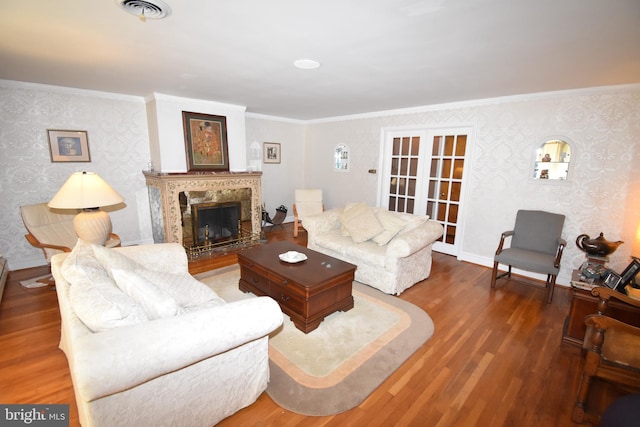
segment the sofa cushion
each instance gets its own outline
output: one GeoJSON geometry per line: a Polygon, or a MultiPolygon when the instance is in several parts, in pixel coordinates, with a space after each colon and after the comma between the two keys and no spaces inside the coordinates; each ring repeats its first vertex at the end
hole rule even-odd
{"type": "Polygon", "coordinates": [[[385,245],[406,226],[408,219],[402,216],[397,213],[382,209],[377,209],[376,216],[383,227],[384,231],[380,233],[373,238],[374,242],[381,246],[385,245]]]}
{"type": "Polygon", "coordinates": [[[174,316],[180,314],[181,310],[175,299],[164,292],[158,287],[133,271],[116,268],[112,268],[111,271],[116,284],[120,289],[143,307],[150,320],[174,316]]]}
{"type": "Polygon", "coordinates": [[[148,317],[141,306],[116,287],[112,279],[106,276],[96,275],[87,275],[84,279],[70,282],[69,297],[72,309],[81,321],[93,332],[99,332],[111,329],[140,323],[148,321],[148,317]]]}
{"type": "Polygon", "coordinates": [[[375,214],[374,208],[367,207],[364,209],[360,209],[356,215],[350,216],[344,221],[344,225],[354,242],[361,243],[366,241],[376,236],[384,231],[384,229],[375,214]]]}

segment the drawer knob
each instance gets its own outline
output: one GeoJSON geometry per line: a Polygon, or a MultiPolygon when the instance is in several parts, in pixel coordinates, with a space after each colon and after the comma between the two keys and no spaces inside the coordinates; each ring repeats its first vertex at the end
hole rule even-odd
{"type": "Polygon", "coordinates": [[[288,284],[288,280],[283,280],[282,283],[283,285],[287,285],[288,284]]]}
{"type": "Polygon", "coordinates": [[[285,302],[289,300],[290,298],[289,296],[284,294],[285,293],[281,293],[280,295],[280,299],[285,302]]]}

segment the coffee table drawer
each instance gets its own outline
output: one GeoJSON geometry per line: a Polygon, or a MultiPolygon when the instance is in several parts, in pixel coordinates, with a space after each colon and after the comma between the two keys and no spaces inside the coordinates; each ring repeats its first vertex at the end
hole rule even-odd
{"type": "Polygon", "coordinates": [[[260,275],[257,271],[253,271],[243,266],[241,268],[241,280],[243,280],[253,287],[257,288],[261,291],[266,295],[269,295],[269,283],[268,279],[264,276],[260,275]]]}
{"type": "Polygon", "coordinates": [[[274,281],[271,281],[269,295],[279,303],[282,307],[290,309],[295,313],[304,313],[304,302],[303,298],[285,285],[283,285],[274,281]]]}

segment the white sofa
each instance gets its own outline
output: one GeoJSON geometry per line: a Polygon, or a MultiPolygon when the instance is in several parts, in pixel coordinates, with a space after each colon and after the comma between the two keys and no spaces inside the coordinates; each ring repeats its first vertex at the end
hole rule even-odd
{"type": "Polygon", "coordinates": [[[431,251],[432,245],[443,233],[443,227],[438,223],[422,216],[393,212],[359,203],[347,205],[343,208],[333,209],[305,218],[305,228],[308,233],[308,248],[357,265],[355,280],[373,287],[388,294],[398,295],[416,283],[429,277],[432,263],[431,251]]]}
{"type": "Polygon", "coordinates": [[[143,245],[113,249],[98,247],[79,241],[71,253],[57,254],[52,258],[52,270],[56,283],[62,323],[60,347],[68,359],[81,425],[86,426],[209,426],[253,403],[266,388],[269,377],[268,334],[281,325],[284,317],[276,302],[266,296],[227,304],[209,288],[188,274],[188,264],[184,249],[178,244],[143,245]]]}

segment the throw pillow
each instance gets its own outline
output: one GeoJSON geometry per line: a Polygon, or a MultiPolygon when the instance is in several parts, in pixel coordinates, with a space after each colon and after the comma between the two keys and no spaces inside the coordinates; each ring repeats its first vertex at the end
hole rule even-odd
{"type": "Polygon", "coordinates": [[[353,218],[357,216],[365,210],[369,208],[365,203],[359,202],[361,203],[350,203],[345,206],[342,213],[340,220],[342,225],[341,230],[342,235],[346,237],[350,235],[348,230],[346,226],[346,222],[350,222],[353,218]]]}
{"type": "Polygon", "coordinates": [[[135,272],[158,287],[166,294],[174,298],[178,305],[183,308],[190,308],[200,306],[206,304],[208,307],[216,305],[222,305],[227,303],[223,299],[218,296],[216,292],[194,278],[188,274],[173,274],[148,270],[144,269],[140,269],[135,272]]]}
{"type": "Polygon", "coordinates": [[[373,241],[380,246],[384,246],[404,228],[407,223],[406,219],[396,213],[390,212],[387,210],[379,209],[376,213],[377,218],[380,222],[384,229],[384,231],[373,238],[373,241]]]}
{"type": "Polygon", "coordinates": [[[81,321],[93,332],[99,332],[120,327],[142,323],[149,319],[142,307],[116,287],[115,283],[108,276],[93,275],[82,280],[70,282],[69,298],[72,309],[81,321]]]}
{"type": "Polygon", "coordinates": [[[101,276],[108,277],[107,273],[95,257],[92,244],[78,239],[77,243],[61,265],[61,272],[66,281],[72,284],[89,276],[101,276]]]}
{"type": "Polygon", "coordinates": [[[180,313],[180,308],[176,302],[175,299],[165,294],[156,286],[138,274],[132,271],[112,267],[111,271],[117,286],[126,294],[143,307],[150,320],[174,316],[180,313]]]}
{"type": "Polygon", "coordinates": [[[143,268],[139,264],[132,259],[120,253],[115,250],[94,244],[92,245],[95,256],[98,261],[111,277],[113,278],[112,270],[116,269],[132,271],[139,268],[143,268]]]}
{"type": "Polygon", "coordinates": [[[373,209],[368,207],[366,209],[361,211],[360,213],[353,217],[348,218],[344,224],[354,242],[361,243],[370,239],[384,231],[384,229],[377,218],[373,209]]]}

